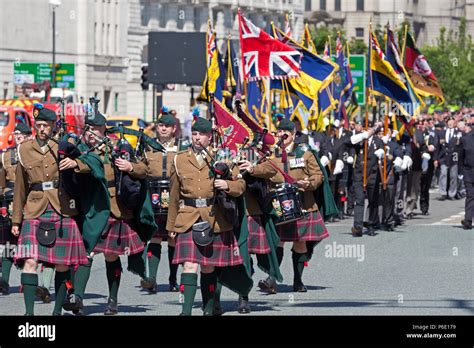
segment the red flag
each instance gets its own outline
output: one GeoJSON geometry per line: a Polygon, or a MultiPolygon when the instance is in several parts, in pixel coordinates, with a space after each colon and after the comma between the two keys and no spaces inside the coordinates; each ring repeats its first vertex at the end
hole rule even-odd
{"type": "Polygon", "coordinates": [[[301,56],[300,52],[273,38],[255,25],[246,18],[241,15],[239,10],[240,48],[241,46],[243,72],[244,80],[258,80],[264,78],[278,79],[296,77],[299,75],[301,56]]]}
{"type": "Polygon", "coordinates": [[[218,101],[214,98],[214,109],[217,127],[222,138],[222,146],[229,148],[232,152],[237,153],[238,149],[238,145],[244,144],[244,139],[248,137],[250,143],[253,139],[253,132],[248,128],[244,122],[230,112],[218,101]]]}
{"type": "MultiPolygon", "coordinates": [[[[248,128],[254,132],[264,133],[263,132],[263,128],[251,117],[242,109],[241,104],[240,106],[241,102],[240,100],[237,104],[236,102],[236,108],[238,113],[238,117],[243,121],[248,128]]],[[[274,136],[268,133],[266,133],[264,139],[264,145],[265,145],[263,150],[265,151],[267,150],[269,145],[273,145],[277,143],[274,136]]]]}

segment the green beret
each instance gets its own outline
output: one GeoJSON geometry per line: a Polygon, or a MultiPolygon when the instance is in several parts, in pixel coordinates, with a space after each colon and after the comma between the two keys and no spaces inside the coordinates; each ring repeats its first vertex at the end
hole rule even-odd
{"type": "Polygon", "coordinates": [[[212,130],[212,125],[210,121],[206,119],[199,117],[198,117],[196,121],[193,123],[192,127],[192,131],[197,131],[203,133],[210,133],[212,130]]]}
{"type": "Polygon", "coordinates": [[[57,120],[57,116],[55,112],[55,111],[45,108],[41,105],[42,106],[35,106],[33,113],[34,116],[36,121],[55,121],[57,120]]]}
{"type": "Polygon", "coordinates": [[[96,126],[102,126],[106,125],[106,119],[104,115],[99,112],[100,113],[98,113],[94,115],[93,114],[89,114],[86,118],[85,122],[87,125],[96,126]]]}
{"type": "Polygon", "coordinates": [[[29,135],[32,134],[32,131],[30,127],[24,123],[17,123],[14,129],[15,133],[17,131],[23,134],[29,135]]]}
{"type": "Polygon", "coordinates": [[[279,123],[277,129],[280,130],[284,130],[291,131],[295,130],[295,123],[289,120],[290,119],[283,118],[279,123]]]}
{"type": "Polygon", "coordinates": [[[174,116],[170,114],[164,114],[158,119],[158,123],[162,123],[168,126],[172,126],[176,125],[176,120],[174,116]]]}

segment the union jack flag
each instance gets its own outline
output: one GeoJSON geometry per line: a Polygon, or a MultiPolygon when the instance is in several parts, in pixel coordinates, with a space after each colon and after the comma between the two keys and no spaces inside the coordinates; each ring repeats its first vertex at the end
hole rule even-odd
{"type": "Polygon", "coordinates": [[[284,44],[273,38],[244,17],[239,13],[240,41],[243,64],[244,80],[258,80],[263,78],[278,79],[297,77],[299,74],[301,58],[300,52],[284,44]]]}

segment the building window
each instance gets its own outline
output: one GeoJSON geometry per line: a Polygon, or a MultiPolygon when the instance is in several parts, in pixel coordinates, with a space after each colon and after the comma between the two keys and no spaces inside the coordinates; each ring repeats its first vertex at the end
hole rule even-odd
{"type": "Polygon", "coordinates": [[[320,10],[326,10],[326,0],[320,0],[320,10]]]}
{"type": "Polygon", "coordinates": [[[356,37],[364,37],[364,28],[355,28],[356,33],[356,37]]]}
{"type": "Polygon", "coordinates": [[[114,106],[114,111],[117,112],[118,112],[119,95],[119,94],[120,93],[115,93],[114,106]]]}
{"type": "Polygon", "coordinates": [[[364,0],[357,0],[357,5],[356,10],[359,11],[364,11],[364,0]]]}
{"type": "Polygon", "coordinates": [[[335,0],[335,11],[341,11],[341,0],[335,0]]]}
{"type": "Polygon", "coordinates": [[[311,4],[312,0],[305,0],[305,11],[311,11],[311,4]]]}

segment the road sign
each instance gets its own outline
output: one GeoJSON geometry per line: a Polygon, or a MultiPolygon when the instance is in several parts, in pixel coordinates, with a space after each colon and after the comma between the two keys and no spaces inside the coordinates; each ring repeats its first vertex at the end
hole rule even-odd
{"type": "MultiPolygon", "coordinates": [[[[24,83],[39,83],[47,80],[51,81],[52,77],[52,64],[48,63],[14,63],[14,82],[16,85],[20,85],[24,83]]],[[[64,64],[56,64],[56,87],[62,88],[75,89],[75,64],[64,64]]]]}
{"type": "Polygon", "coordinates": [[[365,55],[350,55],[350,66],[354,87],[353,91],[356,93],[357,99],[359,105],[365,105],[365,82],[366,66],[365,55]]]}

